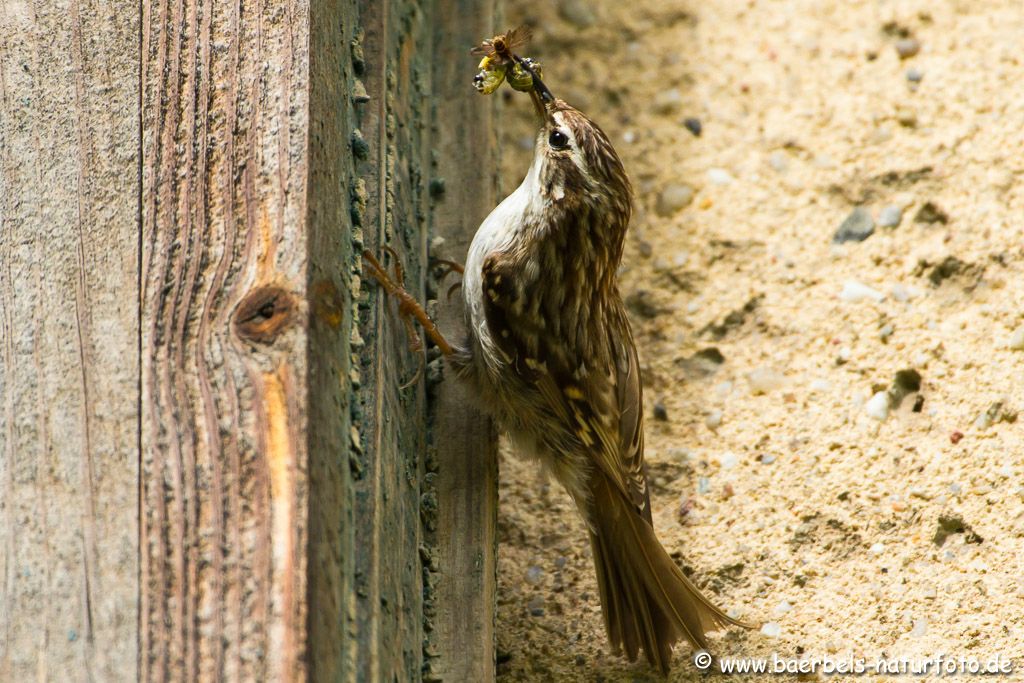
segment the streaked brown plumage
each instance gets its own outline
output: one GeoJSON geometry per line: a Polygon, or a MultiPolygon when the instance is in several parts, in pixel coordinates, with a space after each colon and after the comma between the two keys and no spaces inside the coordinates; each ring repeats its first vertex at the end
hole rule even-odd
{"type": "Polygon", "coordinates": [[[672,644],[683,637],[700,649],[708,647],[704,632],[737,623],[711,604],[681,572],[655,537],[644,468],[642,390],[636,351],[615,278],[631,213],[631,186],[616,152],[604,132],[586,116],[558,99],[546,105],[533,163],[525,181],[482,224],[471,247],[463,282],[469,335],[450,359],[461,377],[469,380],[510,434],[518,450],[537,456],[567,489],[588,524],[608,635],[613,647],[633,660],[642,648],[652,666],[668,671],[672,644]]]}
{"type": "MultiPolygon", "coordinates": [[[[534,455],[567,488],[588,526],[606,627],[612,647],[634,661],[642,649],[651,665],[668,672],[673,644],[683,638],[697,648],[707,649],[706,632],[730,625],[742,625],[711,604],[679,569],[654,535],[644,464],[642,389],[636,349],[615,279],[632,210],[631,188],[620,159],[604,132],[582,113],[553,97],[536,75],[533,99],[543,120],[532,165],[523,183],[488,216],[477,232],[469,252],[462,283],[468,333],[465,340],[445,353],[459,376],[473,385],[522,454],[534,455]]],[[[393,295],[405,291],[378,266],[370,272],[393,295]]],[[[401,311],[427,317],[409,296],[400,296],[401,311]]],[[[425,327],[443,350],[448,346],[436,330],[425,327]]]]}

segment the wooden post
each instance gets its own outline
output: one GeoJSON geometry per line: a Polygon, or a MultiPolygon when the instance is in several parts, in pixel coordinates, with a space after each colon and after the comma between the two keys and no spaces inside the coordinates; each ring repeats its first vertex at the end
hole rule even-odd
{"type": "MultiPolygon", "coordinates": [[[[436,494],[438,498],[436,608],[431,644],[437,656],[429,673],[438,681],[492,681],[495,675],[494,646],[496,586],[497,464],[496,437],[490,420],[479,411],[477,398],[451,377],[438,387],[434,409],[432,438],[437,454],[436,494]]],[[[446,238],[439,256],[463,261],[477,227],[496,205],[498,153],[492,108],[495,100],[467,92],[472,69],[466,69],[466,49],[498,30],[494,4],[459,0],[438,0],[438,16],[455,19],[439,22],[435,35],[434,92],[437,98],[434,145],[440,151],[437,172],[445,192],[433,209],[434,232],[446,238]]],[[[463,335],[463,305],[457,295],[449,303],[441,296],[439,324],[448,334],[463,335]]]]}
{"type": "MultiPolygon", "coordinates": [[[[404,680],[428,678],[487,680],[493,676],[494,456],[492,433],[450,381],[429,392],[424,380],[401,389],[418,367],[392,303],[363,281],[360,250],[390,245],[400,254],[410,291],[423,298],[431,224],[459,259],[493,198],[493,180],[476,169],[492,162],[488,107],[469,90],[468,46],[490,31],[492,14],[470,2],[398,0],[292,0],[256,3],[165,0],[92,5],[19,5],[0,13],[2,119],[0,134],[0,680],[404,680]]],[[[458,322],[452,308],[441,307],[444,324],[458,322]]]]}
{"type": "Polygon", "coordinates": [[[0,10],[0,680],[132,680],[136,672],[138,464],[138,316],[139,78],[137,41],[139,22],[137,3],[119,0],[90,7],[73,1],[5,4],[0,10]]]}

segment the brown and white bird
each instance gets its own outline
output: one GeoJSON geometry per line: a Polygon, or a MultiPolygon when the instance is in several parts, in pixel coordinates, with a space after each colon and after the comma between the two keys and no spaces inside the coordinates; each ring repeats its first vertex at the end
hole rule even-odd
{"type": "Polygon", "coordinates": [[[642,648],[650,664],[667,673],[673,643],[684,638],[696,648],[707,649],[706,632],[739,623],[714,606],[682,572],[659,542],[653,528],[644,462],[642,387],[636,349],[616,280],[632,208],[631,187],[620,159],[605,133],[583,113],[555,98],[541,85],[533,97],[542,120],[531,167],[521,185],[492,211],[477,231],[469,252],[462,283],[468,332],[464,342],[444,351],[458,376],[473,385],[521,454],[535,456],[567,490],[587,523],[608,637],[614,650],[634,661],[642,648]]]}

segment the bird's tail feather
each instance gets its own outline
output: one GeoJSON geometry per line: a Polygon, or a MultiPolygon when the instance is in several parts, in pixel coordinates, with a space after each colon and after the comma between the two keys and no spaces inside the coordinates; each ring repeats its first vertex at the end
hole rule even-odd
{"type": "Polygon", "coordinates": [[[608,636],[614,650],[621,651],[633,662],[642,648],[650,664],[667,673],[671,660],[672,644],[684,637],[696,648],[707,650],[706,632],[732,625],[750,627],[730,617],[711,603],[683,573],[659,542],[651,525],[603,476],[593,476],[589,509],[592,530],[590,534],[601,600],[608,636]]]}

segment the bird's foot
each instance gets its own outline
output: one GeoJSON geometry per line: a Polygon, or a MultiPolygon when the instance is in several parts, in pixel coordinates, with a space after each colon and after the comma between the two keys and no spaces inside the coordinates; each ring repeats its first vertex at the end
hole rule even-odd
{"type": "Polygon", "coordinates": [[[368,250],[363,250],[363,256],[368,266],[368,273],[385,291],[389,295],[398,301],[398,312],[406,331],[410,352],[417,354],[420,360],[419,369],[411,381],[405,384],[403,388],[416,382],[422,373],[424,363],[423,342],[416,330],[413,320],[420,323],[428,337],[433,341],[446,357],[453,353],[452,347],[441,333],[426,311],[404,287],[404,273],[397,255],[389,246],[382,247],[393,258],[393,273],[389,273],[376,257],[368,250]]]}
{"type": "MultiPolygon", "coordinates": [[[[438,258],[432,258],[431,261],[435,268],[435,276],[439,283],[446,277],[453,272],[463,275],[465,271],[464,265],[451,260],[438,258]]],[[[449,301],[454,292],[462,286],[461,280],[451,285],[447,291],[446,297],[449,301]]]]}

